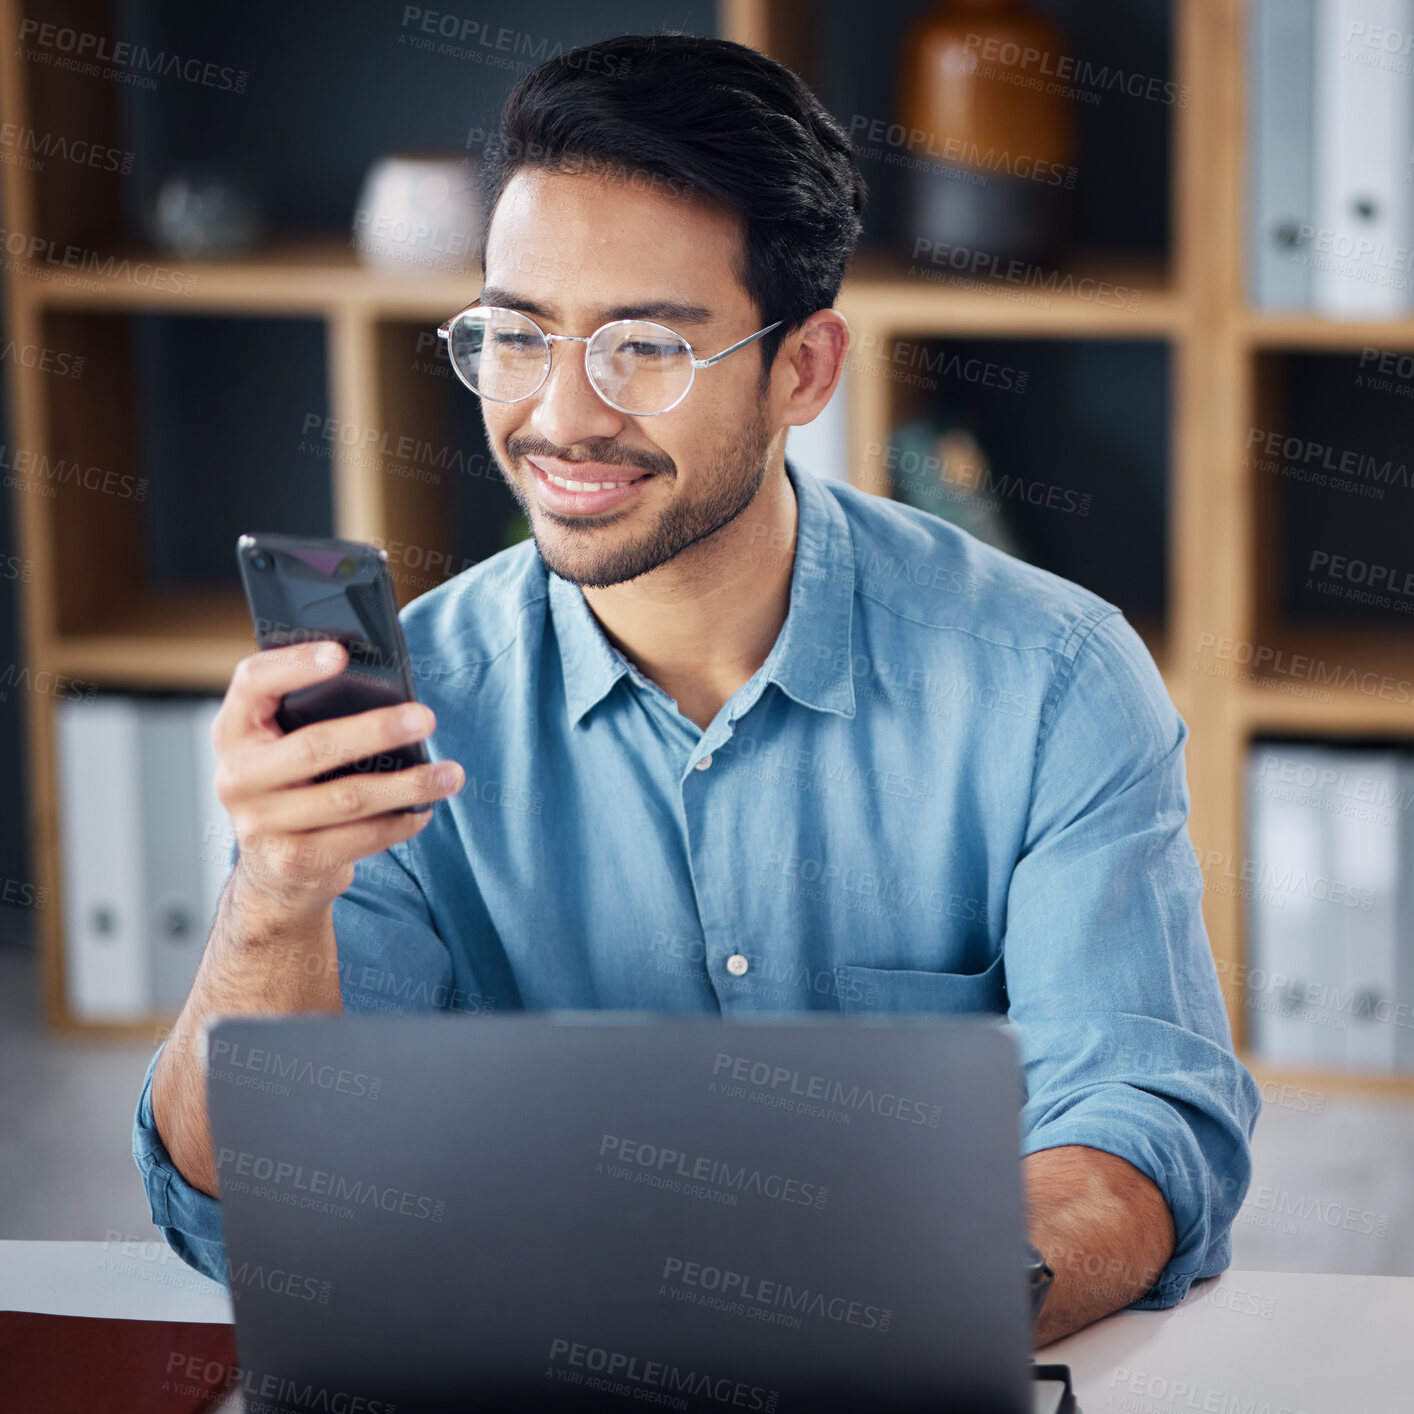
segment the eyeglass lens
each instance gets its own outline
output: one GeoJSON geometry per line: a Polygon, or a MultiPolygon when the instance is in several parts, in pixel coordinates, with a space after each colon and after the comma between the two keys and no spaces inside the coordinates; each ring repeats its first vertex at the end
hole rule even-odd
{"type": "MultiPolygon", "coordinates": [[[[684,340],[665,327],[648,321],[624,321],[608,325],[586,345],[586,369],[592,385],[609,403],[631,414],[647,415],[668,410],[684,396],[693,379],[692,352],[684,340]]],[[[550,367],[550,345],[533,321],[515,311],[492,308],[468,311],[455,321],[449,333],[449,352],[462,376],[477,393],[495,401],[514,402],[534,394],[542,384],[550,367]]]]}

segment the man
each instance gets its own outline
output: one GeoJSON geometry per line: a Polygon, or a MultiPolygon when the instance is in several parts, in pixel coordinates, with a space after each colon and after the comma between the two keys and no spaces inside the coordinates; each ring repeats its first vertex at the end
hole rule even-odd
{"type": "Polygon", "coordinates": [[[1257,1087],[1235,1056],[1200,912],[1201,879],[1187,831],[1183,726],[1142,643],[1111,604],[990,549],[932,516],[814,477],[784,462],[787,430],[814,420],[836,389],[850,334],[832,304],[859,231],[865,190],[847,136],[794,74],[748,48],[711,38],[624,36],[543,64],[515,85],[487,166],[482,294],[444,328],[456,371],[480,395],[488,440],[534,534],[410,605],[403,620],[425,707],[383,709],[281,736],[272,719],[280,696],[339,670],[344,657],[275,649],[240,663],[215,725],[219,790],[239,851],[193,990],[140,1098],[134,1144],[156,1221],[184,1259],[221,1276],[218,1183],[202,1093],[201,1031],[219,1014],[433,1009],[614,1008],[730,1014],[769,1011],[1008,1013],[1026,1069],[1023,1158],[1031,1236],[1056,1274],[1034,1337],[1039,1346],[1122,1306],[1165,1307],[1230,1261],[1229,1227],[1248,1184],[1257,1087]],[[322,767],[430,736],[434,764],[390,776],[308,784],[322,767]],[[387,813],[429,800],[430,814],[387,813]]]}

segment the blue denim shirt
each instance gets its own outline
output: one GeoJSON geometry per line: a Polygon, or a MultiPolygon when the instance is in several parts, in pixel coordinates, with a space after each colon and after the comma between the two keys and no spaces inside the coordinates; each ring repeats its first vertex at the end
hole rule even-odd
{"type": "MultiPolygon", "coordinates": [[[[799,513],[788,617],[770,654],[703,731],[608,642],[578,587],[548,572],[531,540],[499,553],[414,602],[401,614],[420,695],[438,716],[432,755],[460,760],[468,781],[416,838],[359,863],[353,885],[332,907],[346,1011],[457,1010],[473,1016],[525,1009],[638,1009],[662,1012],[1006,1013],[1020,1049],[1026,1087],[1022,1153],[1078,1143],[1122,1156],[1157,1183],[1174,1215],[1177,1248],[1158,1282],[1134,1307],[1163,1308],[1230,1262],[1230,1226],[1250,1181],[1249,1139],[1261,1104],[1254,1079],[1236,1057],[1200,909],[1202,882],[1187,828],[1183,724],[1143,643],[1114,607],[1081,588],[995,551],[934,516],[787,466],[799,513]]],[[[180,1256],[217,1280],[225,1277],[219,1206],[177,1173],[153,1125],[148,1070],[133,1139],[155,1221],[180,1256]]],[[[762,540],[749,554],[788,557],[792,548],[762,540]]]]}

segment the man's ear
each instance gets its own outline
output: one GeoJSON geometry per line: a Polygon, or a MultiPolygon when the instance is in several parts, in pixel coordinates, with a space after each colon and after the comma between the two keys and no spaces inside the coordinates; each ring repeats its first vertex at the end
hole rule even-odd
{"type": "Polygon", "coordinates": [[[776,424],[784,426],[804,425],[814,420],[824,408],[838,385],[851,339],[851,332],[845,317],[833,308],[815,312],[783,344],[777,356],[774,382],[778,387],[776,424]]]}

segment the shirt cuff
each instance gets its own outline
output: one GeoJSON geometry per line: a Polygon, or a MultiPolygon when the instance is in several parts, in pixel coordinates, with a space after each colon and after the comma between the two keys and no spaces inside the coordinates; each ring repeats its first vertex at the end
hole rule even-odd
{"type": "Polygon", "coordinates": [[[172,1250],[187,1264],[213,1280],[226,1285],[227,1267],[219,1201],[188,1184],[172,1161],[157,1130],[153,1116],[151,1094],[153,1073],[162,1050],[160,1046],[148,1068],[137,1107],[133,1135],[133,1155],[143,1180],[153,1220],[172,1250]]]}
{"type": "MultiPolygon", "coordinates": [[[[1234,1163],[1246,1163],[1244,1172],[1213,1179],[1207,1152],[1221,1153],[1224,1144],[1202,1142],[1207,1130],[1218,1128],[1198,1109],[1126,1084],[1108,1084],[1094,1091],[1052,1121],[1041,1123],[1023,1139],[1021,1155],[1068,1145],[1082,1145],[1122,1157],[1155,1183],[1169,1207],[1175,1230],[1174,1254],[1148,1290],[1124,1309],[1155,1310],[1171,1308],[1183,1298],[1193,1281],[1221,1273],[1230,1263],[1230,1225],[1250,1179],[1250,1162],[1234,1155],[1234,1163]]],[[[1089,1272],[1082,1258],[1068,1274],[1103,1283],[1105,1271],[1089,1272]]]]}

